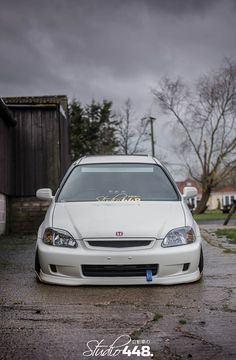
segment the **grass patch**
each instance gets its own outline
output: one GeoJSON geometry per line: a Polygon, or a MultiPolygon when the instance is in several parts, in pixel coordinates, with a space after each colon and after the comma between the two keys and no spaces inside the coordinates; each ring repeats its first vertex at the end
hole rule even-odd
{"type": "Polygon", "coordinates": [[[159,321],[162,317],[163,319],[163,315],[159,313],[156,313],[153,318],[153,321],[159,321]]]}
{"type": "Polygon", "coordinates": [[[228,248],[226,250],[226,248],[222,251],[225,253],[227,253],[236,254],[236,251],[232,250],[228,248]]]}
{"type": "MultiPolygon", "coordinates": [[[[194,214],[193,216],[196,221],[201,220],[225,220],[228,215],[229,214],[223,214],[221,210],[207,210],[202,214],[194,214]]],[[[231,218],[236,219],[236,214],[233,214],[231,218]]]]}
{"type": "Polygon", "coordinates": [[[180,319],[179,322],[179,324],[184,325],[188,322],[184,319],[180,319]]]}
{"type": "Polygon", "coordinates": [[[219,229],[216,231],[216,235],[219,236],[226,236],[229,240],[230,243],[235,244],[236,244],[236,229],[219,229]]]}

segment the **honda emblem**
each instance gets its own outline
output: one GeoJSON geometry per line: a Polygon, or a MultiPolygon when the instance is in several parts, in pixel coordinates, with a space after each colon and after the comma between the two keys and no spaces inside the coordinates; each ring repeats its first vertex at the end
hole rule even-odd
{"type": "Polygon", "coordinates": [[[116,234],[116,236],[120,236],[118,237],[123,236],[123,232],[121,231],[117,231],[116,234]]]}

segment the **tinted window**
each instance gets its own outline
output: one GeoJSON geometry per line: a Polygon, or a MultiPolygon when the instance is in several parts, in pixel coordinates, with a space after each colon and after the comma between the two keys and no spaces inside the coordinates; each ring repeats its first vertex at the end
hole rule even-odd
{"type": "Polygon", "coordinates": [[[92,165],[81,165],[74,168],[59,194],[58,201],[63,202],[88,201],[173,201],[178,200],[178,196],[172,184],[162,168],[156,165],[142,164],[96,164],[92,165]]]}

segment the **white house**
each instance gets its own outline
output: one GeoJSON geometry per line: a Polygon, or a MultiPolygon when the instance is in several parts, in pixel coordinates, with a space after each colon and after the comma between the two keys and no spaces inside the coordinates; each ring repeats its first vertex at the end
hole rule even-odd
{"type": "Polygon", "coordinates": [[[213,191],[212,192],[208,202],[208,209],[212,210],[213,209],[222,208],[227,205],[231,205],[236,198],[236,187],[229,186],[218,189],[216,189],[213,191]]]}

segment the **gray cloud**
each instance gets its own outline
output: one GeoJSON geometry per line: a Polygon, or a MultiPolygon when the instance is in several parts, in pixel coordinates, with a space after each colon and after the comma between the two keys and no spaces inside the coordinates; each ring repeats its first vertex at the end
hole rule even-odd
{"type": "MultiPolygon", "coordinates": [[[[1,64],[1,83],[11,91],[11,86],[22,85],[22,91],[26,91],[29,85],[43,84],[45,79],[45,87],[64,86],[70,95],[70,83],[72,88],[78,87],[78,96],[81,92],[80,83],[93,84],[104,75],[104,80],[112,78],[116,87],[116,81],[136,83],[138,78],[152,78],[157,80],[160,74],[167,73],[180,73],[184,75],[193,77],[213,65],[217,64],[225,56],[235,56],[235,41],[234,37],[235,17],[233,11],[233,1],[201,1],[167,0],[163,1],[143,0],[116,1],[108,0],[80,1],[31,1],[24,0],[3,2],[0,16],[1,64]]],[[[106,95],[109,96],[109,88],[106,95]]]]}
{"type": "Polygon", "coordinates": [[[152,101],[149,89],[155,85],[161,76],[167,74],[171,76],[180,75],[190,81],[194,80],[202,73],[219,64],[226,55],[235,58],[236,48],[235,31],[235,2],[229,0],[223,1],[217,0],[99,0],[20,0],[2,0],[0,16],[0,95],[18,95],[54,93],[66,93],[70,98],[75,97],[84,102],[89,102],[93,96],[95,99],[110,98],[118,105],[129,96],[140,109],[148,109],[152,101]]]}

